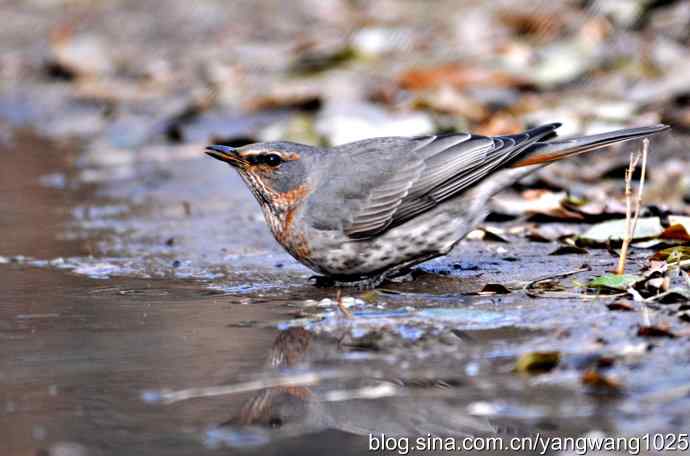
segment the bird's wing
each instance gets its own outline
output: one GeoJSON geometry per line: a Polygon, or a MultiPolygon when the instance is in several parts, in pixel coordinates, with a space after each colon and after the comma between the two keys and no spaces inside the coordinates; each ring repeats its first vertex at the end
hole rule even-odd
{"type": "Polygon", "coordinates": [[[310,218],[318,229],[342,229],[352,239],[368,238],[400,224],[448,199],[458,195],[486,177],[491,171],[511,163],[528,147],[540,139],[552,133],[560,125],[552,124],[533,129],[518,135],[489,137],[466,134],[459,134],[406,138],[377,138],[341,146],[331,151],[333,157],[323,179],[315,189],[314,196],[319,200],[308,202],[307,208],[310,218]]]}

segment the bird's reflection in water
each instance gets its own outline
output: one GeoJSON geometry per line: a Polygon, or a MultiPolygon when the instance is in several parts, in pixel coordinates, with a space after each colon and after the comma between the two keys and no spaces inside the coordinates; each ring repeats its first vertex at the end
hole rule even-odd
{"type": "MultiPolygon", "coordinates": [[[[211,431],[208,436],[217,444],[236,446],[269,442],[277,439],[327,430],[337,430],[362,436],[375,435],[416,437],[429,435],[455,437],[501,435],[521,436],[528,433],[517,431],[513,425],[497,425],[485,417],[468,414],[467,405],[477,398],[462,398],[455,389],[463,386],[463,380],[436,380],[426,377],[419,379],[400,379],[370,374],[365,363],[354,363],[347,369],[360,369],[360,372],[349,370],[345,378],[328,379],[309,386],[282,386],[263,389],[245,402],[236,416],[211,431]]],[[[324,341],[302,328],[293,327],[280,332],[273,345],[269,358],[270,366],[274,369],[318,368],[321,363],[332,361],[335,350],[340,350],[336,340],[324,341]]]]}

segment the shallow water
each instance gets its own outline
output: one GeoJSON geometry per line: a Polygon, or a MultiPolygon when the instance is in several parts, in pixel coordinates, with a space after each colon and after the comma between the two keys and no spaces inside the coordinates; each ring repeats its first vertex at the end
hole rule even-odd
{"type": "MultiPolygon", "coordinates": [[[[519,289],[528,281],[556,271],[574,270],[587,262],[595,272],[609,269],[613,260],[606,252],[556,257],[546,256],[555,246],[518,241],[504,245],[465,240],[452,256],[426,265],[414,282],[391,285],[377,292],[355,294],[354,320],[348,321],[334,312],[334,290],[314,288],[307,279],[311,274],[282,252],[271,238],[251,197],[234,173],[190,150],[172,150],[164,161],[143,154],[114,160],[80,154],[78,144],[51,144],[24,132],[2,147],[0,190],[0,290],[0,336],[4,344],[0,365],[0,446],[7,455],[34,455],[66,448],[91,454],[212,454],[239,449],[260,454],[321,454],[329,449],[344,454],[362,454],[370,434],[405,435],[579,435],[593,431],[629,435],[644,432],[687,431],[689,398],[683,389],[689,378],[687,337],[673,340],[642,339],[635,336],[640,314],[607,311],[605,300],[531,299],[519,289]],[[545,375],[530,377],[513,372],[516,356],[529,351],[560,351],[561,366],[545,375]],[[581,373],[604,357],[615,361],[605,372],[623,385],[620,391],[591,390],[580,382],[581,373]],[[225,385],[237,388],[233,394],[173,401],[175,391],[225,385]],[[515,291],[506,295],[476,295],[485,283],[505,283],[515,291]]],[[[663,313],[652,313],[652,318],[664,321],[663,313]]],[[[590,272],[573,276],[583,282],[590,272]]]]}

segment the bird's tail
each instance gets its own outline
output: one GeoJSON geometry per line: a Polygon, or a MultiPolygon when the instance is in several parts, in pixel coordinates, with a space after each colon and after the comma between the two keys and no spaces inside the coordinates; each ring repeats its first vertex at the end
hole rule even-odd
{"type": "Polygon", "coordinates": [[[525,150],[524,158],[513,163],[511,167],[516,168],[544,164],[609,146],[613,144],[635,139],[641,139],[669,129],[667,125],[659,124],[657,125],[618,130],[605,133],[569,139],[540,142],[535,143],[525,150]]]}

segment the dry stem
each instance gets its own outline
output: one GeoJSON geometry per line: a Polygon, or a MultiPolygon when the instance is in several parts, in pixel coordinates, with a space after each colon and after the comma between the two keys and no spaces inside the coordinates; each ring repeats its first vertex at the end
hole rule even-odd
{"type": "Polygon", "coordinates": [[[637,154],[631,153],[630,163],[625,175],[626,218],[626,230],[621,249],[618,265],[616,269],[616,274],[621,275],[625,273],[625,263],[627,256],[627,252],[634,235],[639,217],[645,180],[649,141],[646,137],[643,141],[642,152],[637,154]],[[641,172],[637,196],[634,205],[634,214],[633,211],[632,190],[631,185],[632,177],[641,158],[641,172]]]}

